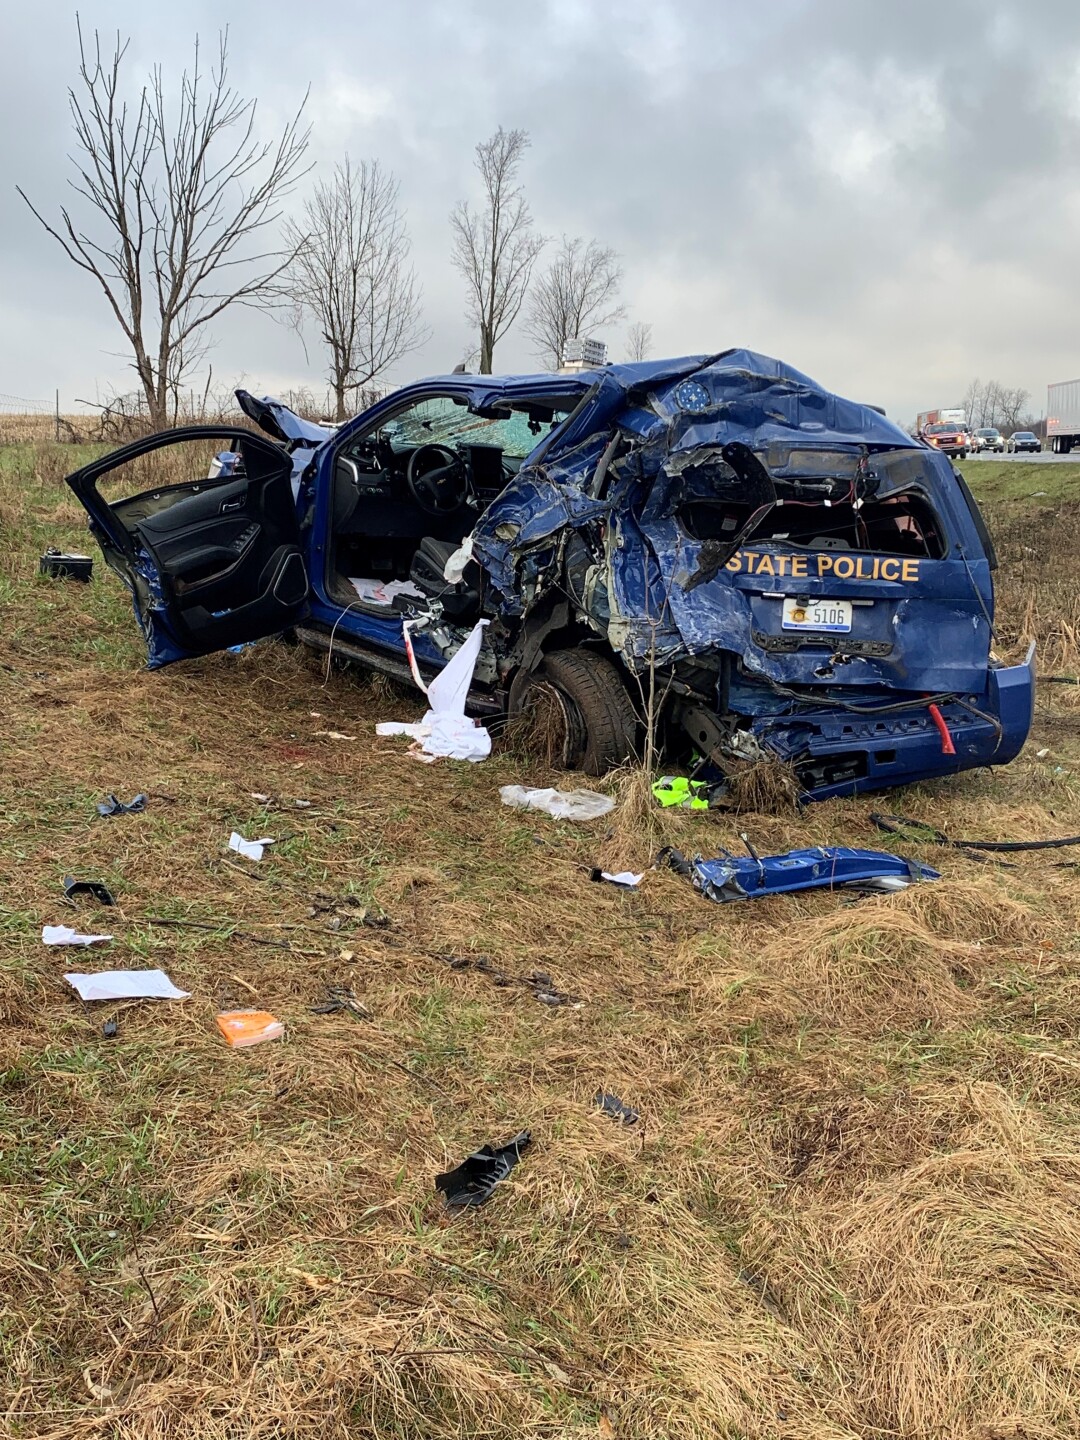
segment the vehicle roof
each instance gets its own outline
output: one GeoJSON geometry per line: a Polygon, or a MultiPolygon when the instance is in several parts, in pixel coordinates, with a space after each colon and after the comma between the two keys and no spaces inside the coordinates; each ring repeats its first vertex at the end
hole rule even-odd
{"type": "Polygon", "coordinates": [[[479,404],[536,391],[552,394],[584,393],[595,384],[613,381],[623,392],[660,391],[692,375],[711,390],[713,423],[731,439],[751,431],[763,438],[790,439],[792,432],[804,432],[808,442],[858,442],[893,447],[910,447],[919,443],[893,422],[870,406],[841,397],[788,364],[755,351],[734,348],[709,355],[696,355],[605,366],[600,369],[566,373],[433,376],[418,384],[443,387],[468,395],[471,403],[479,404]]]}

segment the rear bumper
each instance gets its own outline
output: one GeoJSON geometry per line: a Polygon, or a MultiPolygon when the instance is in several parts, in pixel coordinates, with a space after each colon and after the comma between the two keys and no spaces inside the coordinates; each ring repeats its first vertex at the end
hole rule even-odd
{"type": "Polygon", "coordinates": [[[762,746],[795,765],[806,799],[822,799],[930,779],[981,766],[1006,764],[1017,756],[1026,741],[1032,721],[1034,700],[1034,645],[1021,665],[990,668],[985,692],[971,702],[987,718],[983,719],[954,703],[940,707],[957,753],[943,754],[942,739],[928,710],[922,708],[875,716],[858,715],[844,711],[816,711],[793,717],[759,717],[750,727],[762,746]]]}

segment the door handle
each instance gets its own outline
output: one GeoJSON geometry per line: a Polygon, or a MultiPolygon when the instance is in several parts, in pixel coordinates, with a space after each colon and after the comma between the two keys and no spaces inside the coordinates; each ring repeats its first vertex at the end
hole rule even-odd
{"type": "Polygon", "coordinates": [[[219,513],[224,514],[239,511],[243,508],[244,500],[241,498],[235,500],[222,502],[219,513]]]}

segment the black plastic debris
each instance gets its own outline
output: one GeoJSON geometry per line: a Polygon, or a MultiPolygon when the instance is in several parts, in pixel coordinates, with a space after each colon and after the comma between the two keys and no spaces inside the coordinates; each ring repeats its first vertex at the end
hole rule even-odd
{"type": "Polygon", "coordinates": [[[691,864],[680,850],[666,845],[658,853],[654,862],[656,868],[670,868],[678,874],[685,877],[690,877],[694,873],[691,864]]]}
{"type": "Polygon", "coordinates": [[[476,1207],[487,1201],[496,1185],[507,1177],[520,1158],[522,1151],[530,1145],[532,1137],[530,1131],[522,1131],[507,1143],[499,1147],[484,1145],[453,1170],[435,1176],[435,1188],[444,1194],[448,1208],[476,1207]]]}
{"type": "Polygon", "coordinates": [[[327,999],[322,1003],[309,1007],[311,1014],[332,1014],[348,1011],[364,1018],[370,1018],[370,1012],[357,998],[351,987],[338,984],[327,985],[327,999]]]}
{"type": "Polygon", "coordinates": [[[367,928],[389,928],[391,924],[390,917],[383,913],[375,913],[368,909],[361,898],[353,894],[347,894],[339,897],[325,892],[317,891],[312,894],[307,913],[309,918],[329,917],[326,925],[332,929],[340,929],[343,922],[358,923],[367,928]]]}
{"type": "Polygon", "coordinates": [[[119,800],[115,794],[108,795],[104,801],[98,803],[97,808],[98,814],[103,817],[108,817],[121,814],[129,814],[143,812],[148,802],[148,795],[141,793],[133,797],[131,801],[126,803],[119,800]]]}
{"type": "Polygon", "coordinates": [[[88,583],[92,577],[93,563],[92,557],[72,552],[62,552],[55,547],[50,547],[40,556],[39,573],[54,578],[71,579],[88,583]]]}
{"type": "Polygon", "coordinates": [[[119,1028],[116,1020],[105,1021],[102,1027],[102,1036],[106,1039],[112,1039],[117,1037],[119,1028]]]}
{"type": "Polygon", "coordinates": [[[638,1111],[627,1105],[617,1096],[609,1092],[598,1091],[594,1099],[594,1103],[603,1113],[628,1125],[633,1125],[639,1120],[640,1116],[638,1111]]]}
{"type": "Polygon", "coordinates": [[[86,880],[79,881],[70,876],[64,876],[63,887],[67,898],[73,902],[77,896],[88,895],[104,906],[115,906],[115,899],[103,882],[86,880]]]}
{"type": "Polygon", "coordinates": [[[576,998],[562,991],[539,988],[535,988],[533,992],[534,996],[539,1003],[552,1007],[556,1007],[569,1004],[577,1004],[576,998]]]}

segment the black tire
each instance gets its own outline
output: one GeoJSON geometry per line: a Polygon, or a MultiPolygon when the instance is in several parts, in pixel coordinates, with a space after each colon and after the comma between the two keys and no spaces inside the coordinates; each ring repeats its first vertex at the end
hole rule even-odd
{"type": "Polygon", "coordinates": [[[545,657],[537,672],[537,679],[548,682],[568,701],[580,723],[572,726],[572,737],[567,760],[570,768],[583,770],[589,776],[599,776],[633,758],[637,747],[638,719],[626,687],[615,664],[603,657],[585,649],[553,652],[545,657]]]}

